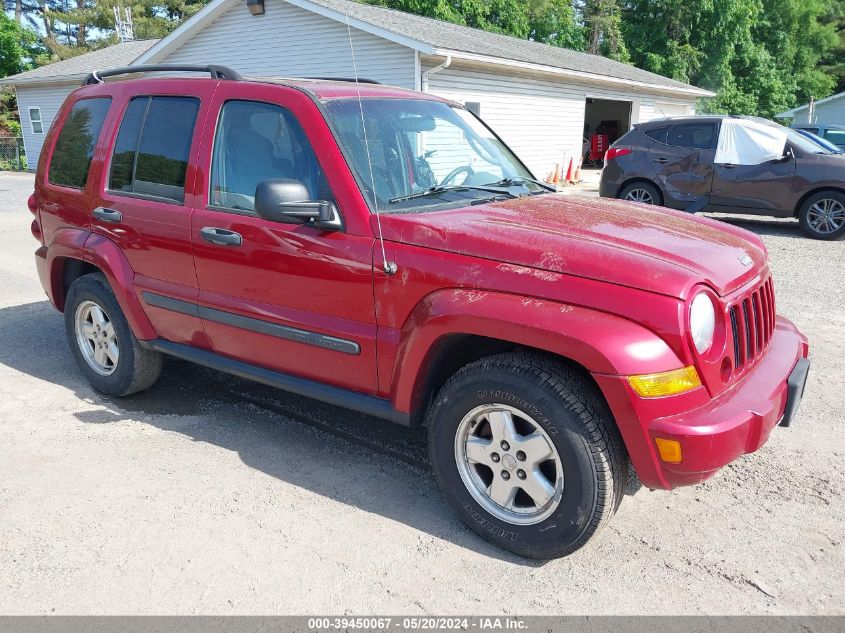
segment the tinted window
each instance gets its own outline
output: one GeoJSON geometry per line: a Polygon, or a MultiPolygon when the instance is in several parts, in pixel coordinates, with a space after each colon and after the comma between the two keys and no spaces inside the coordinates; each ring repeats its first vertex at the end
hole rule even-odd
{"type": "Polygon", "coordinates": [[[662,143],[666,143],[669,129],[669,127],[665,126],[645,131],[645,134],[652,139],[662,143]]]}
{"type": "Polygon", "coordinates": [[[71,109],[64,123],[55,145],[49,167],[49,181],[54,184],[80,189],[84,189],[87,181],[90,164],[97,141],[111,101],[111,98],[97,98],[78,101],[71,109]]]}
{"type": "Polygon", "coordinates": [[[111,166],[109,186],[111,190],[130,193],[179,202],[183,202],[186,170],[199,103],[199,99],[184,97],[140,97],[132,100],[125,113],[114,149],[111,166]]]}
{"type": "Polygon", "coordinates": [[[712,149],[715,145],[715,124],[683,124],[673,126],[668,134],[667,143],[670,145],[690,148],[705,149],[712,149]]]}
{"type": "Polygon", "coordinates": [[[833,130],[829,129],[825,131],[824,138],[836,145],[845,145],[845,131],[841,130],[833,130]]]}
{"type": "Polygon", "coordinates": [[[124,115],[113,151],[110,174],[109,189],[116,191],[133,191],[133,172],[138,140],[143,122],[150,100],[146,98],[132,99],[124,115]]]}
{"type": "Polygon", "coordinates": [[[311,200],[332,200],[332,196],[315,154],[300,125],[292,114],[279,106],[252,101],[228,101],[222,108],[215,137],[210,184],[210,204],[231,209],[250,211],[254,210],[254,198],[257,185],[264,180],[283,178],[297,180],[307,188],[311,200]]]}

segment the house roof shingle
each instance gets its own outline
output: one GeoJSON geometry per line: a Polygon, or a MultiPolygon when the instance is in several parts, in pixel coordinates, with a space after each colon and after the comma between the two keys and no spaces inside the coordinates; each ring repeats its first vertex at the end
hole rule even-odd
{"type": "Polygon", "coordinates": [[[28,71],[0,79],[0,84],[21,84],[63,79],[72,80],[100,69],[128,65],[159,41],[156,39],[125,42],[56,62],[28,71]]]}
{"type": "Polygon", "coordinates": [[[481,30],[383,7],[363,4],[350,0],[309,0],[315,4],[347,15],[354,18],[411,39],[417,40],[438,48],[547,66],[573,71],[607,76],[623,80],[640,82],[672,88],[690,90],[693,86],[604,57],[481,30]]]}

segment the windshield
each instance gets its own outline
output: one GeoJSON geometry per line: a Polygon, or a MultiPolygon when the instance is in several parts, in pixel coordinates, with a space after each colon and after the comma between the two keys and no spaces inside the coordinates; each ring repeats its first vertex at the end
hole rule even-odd
{"type": "Polygon", "coordinates": [[[807,153],[830,153],[830,151],[822,145],[790,128],[788,128],[787,136],[789,143],[807,153]]]}
{"type": "Polygon", "coordinates": [[[792,128],[788,128],[772,121],[758,117],[750,117],[748,118],[757,121],[766,125],[786,132],[788,142],[793,146],[805,153],[828,153],[812,140],[804,136],[792,128]]]}
{"type": "Polygon", "coordinates": [[[531,181],[532,175],[490,130],[468,111],[438,101],[402,99],[343,99],[329,102],[326,106],[329,119],[372,209],[381,212],[405,211],[433,207],[466,206],[470,200],[495,197],[497,187],[510,194],[514,188],[523,195],[547,190],[531,181]],[[362,131],[362,109],[367,134],[362,131]]]}

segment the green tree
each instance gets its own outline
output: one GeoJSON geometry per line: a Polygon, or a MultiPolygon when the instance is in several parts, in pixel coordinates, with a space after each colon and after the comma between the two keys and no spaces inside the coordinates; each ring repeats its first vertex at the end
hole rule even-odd
{"type": "Polygon", "coordinates": [[[618,0],[585,0],[581,10],[587,43],[586,51],[592,54],[599,54],[623,62],[630,62],[630,56],[622,32],[622,12],[618,0]]]}
{"type": "Polygon", "coordinates": [[[702,101],[704,111],[759,115],[771,117],[810,96],[823,97],[833,89],[833,79],[817,68],[822,55],[835,44],[834,27],[824,23],[825,11],[824,0],[626,0],[622,31],[633,61],[639,67],[716,91],[717,97],[702,101]]]}
{"type": "Polygon", "coordinates": [[[529,0],[528,7],[529,38],[534,41],[577,50],[583,50],[585,46],[585,36],[584,31],[576,21],[575,12],[571,0],[529,0]]]}
{"type": "Polygon", "coordinates": [[[43,48],[40,43],[40,39],[36,33],[30,29],[23,26],[3,13],[0,17],[0,78],[22,72],[34,66],[36,58],[43,53],[43,48]]]}
{"type": "Polygon", "coordinates": [[[820,70],[833,77],[836,82],[835,93],[845,91],[845,0],[830,0],[826,14],[822,19],[823,24],[830,26],[834,30],[835,43],[821,58],[820,70]]]}

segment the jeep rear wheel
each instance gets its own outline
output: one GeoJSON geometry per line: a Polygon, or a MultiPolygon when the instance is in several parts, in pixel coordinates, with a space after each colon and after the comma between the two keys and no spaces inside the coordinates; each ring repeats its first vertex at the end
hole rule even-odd
{"type": "Polygon", "coordinates": [[[70,286],[65,307],[65,328],[72,354],[94,388],[104,393],[115,396],[124,396],[146,389],[156,381],[161,371],[162,359],[160,354],[142,347],[132,333],[119,305],[104,276],[98,273],[81,276],[70,286]]]}
{"type": "Polygon", "coordinates": [[[442,387],[429,413],[431,459],[437,480],[447,500],[470,528],[493,543],[522,556],[547,560],[566,555],[585,545],[612,516],[621,501],[627,476],[627,461],[622,443],[609,410],[595,385],[565,365],[526,354],[504,354],[480,360],[462,369],[442,387]]]}

